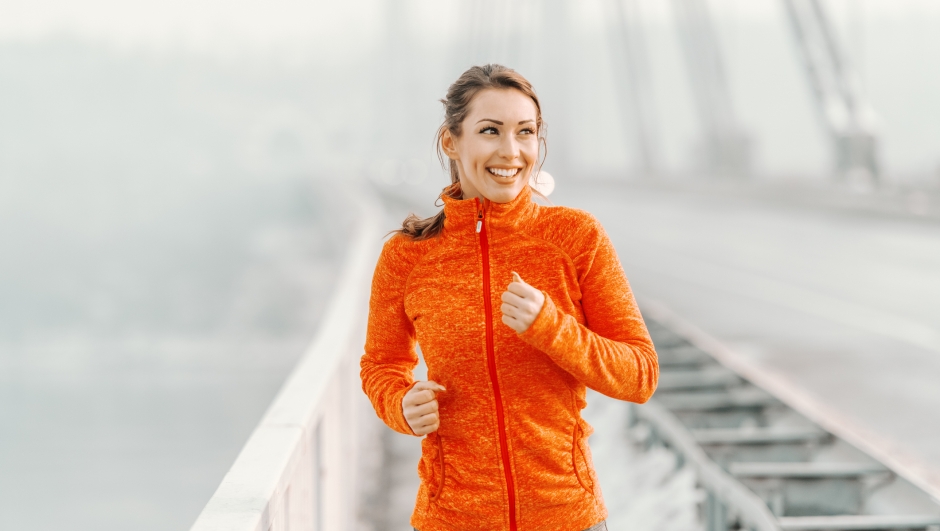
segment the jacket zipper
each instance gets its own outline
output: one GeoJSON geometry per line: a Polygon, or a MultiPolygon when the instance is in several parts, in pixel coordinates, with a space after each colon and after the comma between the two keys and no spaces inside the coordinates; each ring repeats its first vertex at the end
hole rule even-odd
{"type": "Polygon", "coordinates": [[[510,531],[516,531],[515,496],[508,445],[506,438],[505,422],[500,390],[498,385],[494,346],[493,317],[490,288],[489,249],[484,220],[484,212],[480,200],[476,198],[478,213],[476,227],[476,232],[480,234],[480,243],[482,252],[483,268],[483,285],[485,320],[485,330],[488,368],[491,381],[494,390],[501,456],[508,492],[510,531]]]}

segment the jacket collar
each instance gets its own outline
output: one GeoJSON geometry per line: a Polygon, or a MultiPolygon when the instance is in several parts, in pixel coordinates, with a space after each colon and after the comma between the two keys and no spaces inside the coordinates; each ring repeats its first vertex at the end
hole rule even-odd
{"type": "Polygon", "coordinates": [[[444,203],[445,220],[444,225],[444,233],[469,231],[476,232],[476,223],[481,209],[484,216],[487,230],[511,230],[521,229],[529,221],[535,217],[538,205],[533,202],[531,188],[527,184],[514,199],[506,203],[497,203],[487,199],[479,200],[475,198],[463,199],[456,199],[444,194],[440,196],[444,203]]]}

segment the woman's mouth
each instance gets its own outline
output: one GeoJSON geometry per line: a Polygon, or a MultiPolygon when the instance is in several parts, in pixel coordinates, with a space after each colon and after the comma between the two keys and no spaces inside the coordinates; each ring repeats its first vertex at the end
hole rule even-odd
{"type": "Polygon", "coordinates": [[[492,175],[503,178],[511,178],[515,176],[520,170],[520,168],[509,168],[505,169],[501,168],[487,168],[487,171],[492,175]]]}

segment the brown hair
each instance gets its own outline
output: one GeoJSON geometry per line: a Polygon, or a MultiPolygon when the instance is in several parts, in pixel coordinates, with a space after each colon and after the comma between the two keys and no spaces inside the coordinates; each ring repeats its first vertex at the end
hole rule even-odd
{"type": "MultiPolygon", "coordinates": [[[[447,131],[457,138],[461,135],[461,124],[469,112],[471,102],[478,93],[486,89],[515,89],[530,97],[535,104],[537,113],[536,124],[541,152],[541,159],[536,170],[536,180],[547,151],[547,147],[539,100],[530,82],[514,70],[498,64],[489,64],[482,66],[474,66],[465,71],[449,88],[444,99],[440,100],[444,106],[445,116],[436,136],[436,152],[443,168],[444,156],[441,149],[442,134],[447,131]]],[[[413,240],[422,240],[437,236],[444,227],[445,214],[443,209],[434,216],[422,219],[412,213],[402,222],[402,228],[394,231],[410,236],[413,240]]],[[[457,167],[455,160],[449,160],[450,184],[442,190],[441,196],[446,195],[453,198],[460,198],[462,194],[457,167]]],[[[541,193],[534,189],[534,193],[544,198],[541,193]]]]}

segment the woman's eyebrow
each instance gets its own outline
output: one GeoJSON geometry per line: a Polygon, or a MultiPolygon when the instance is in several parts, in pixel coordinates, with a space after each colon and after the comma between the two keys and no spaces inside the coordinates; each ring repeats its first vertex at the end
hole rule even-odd
{"type": "MultiPolygon", "coordinates": [[[[493,119],[485,118],[480,120],[476,123],[487,121],[495,123],[499,125],[503,125],[505,124],[501,121],[493,119]]],[[[517,123],[520,125],[527,123],[534,123],[535,121],[536,120],[529,119],[527,120],[523,120],[517,123]]]]}

